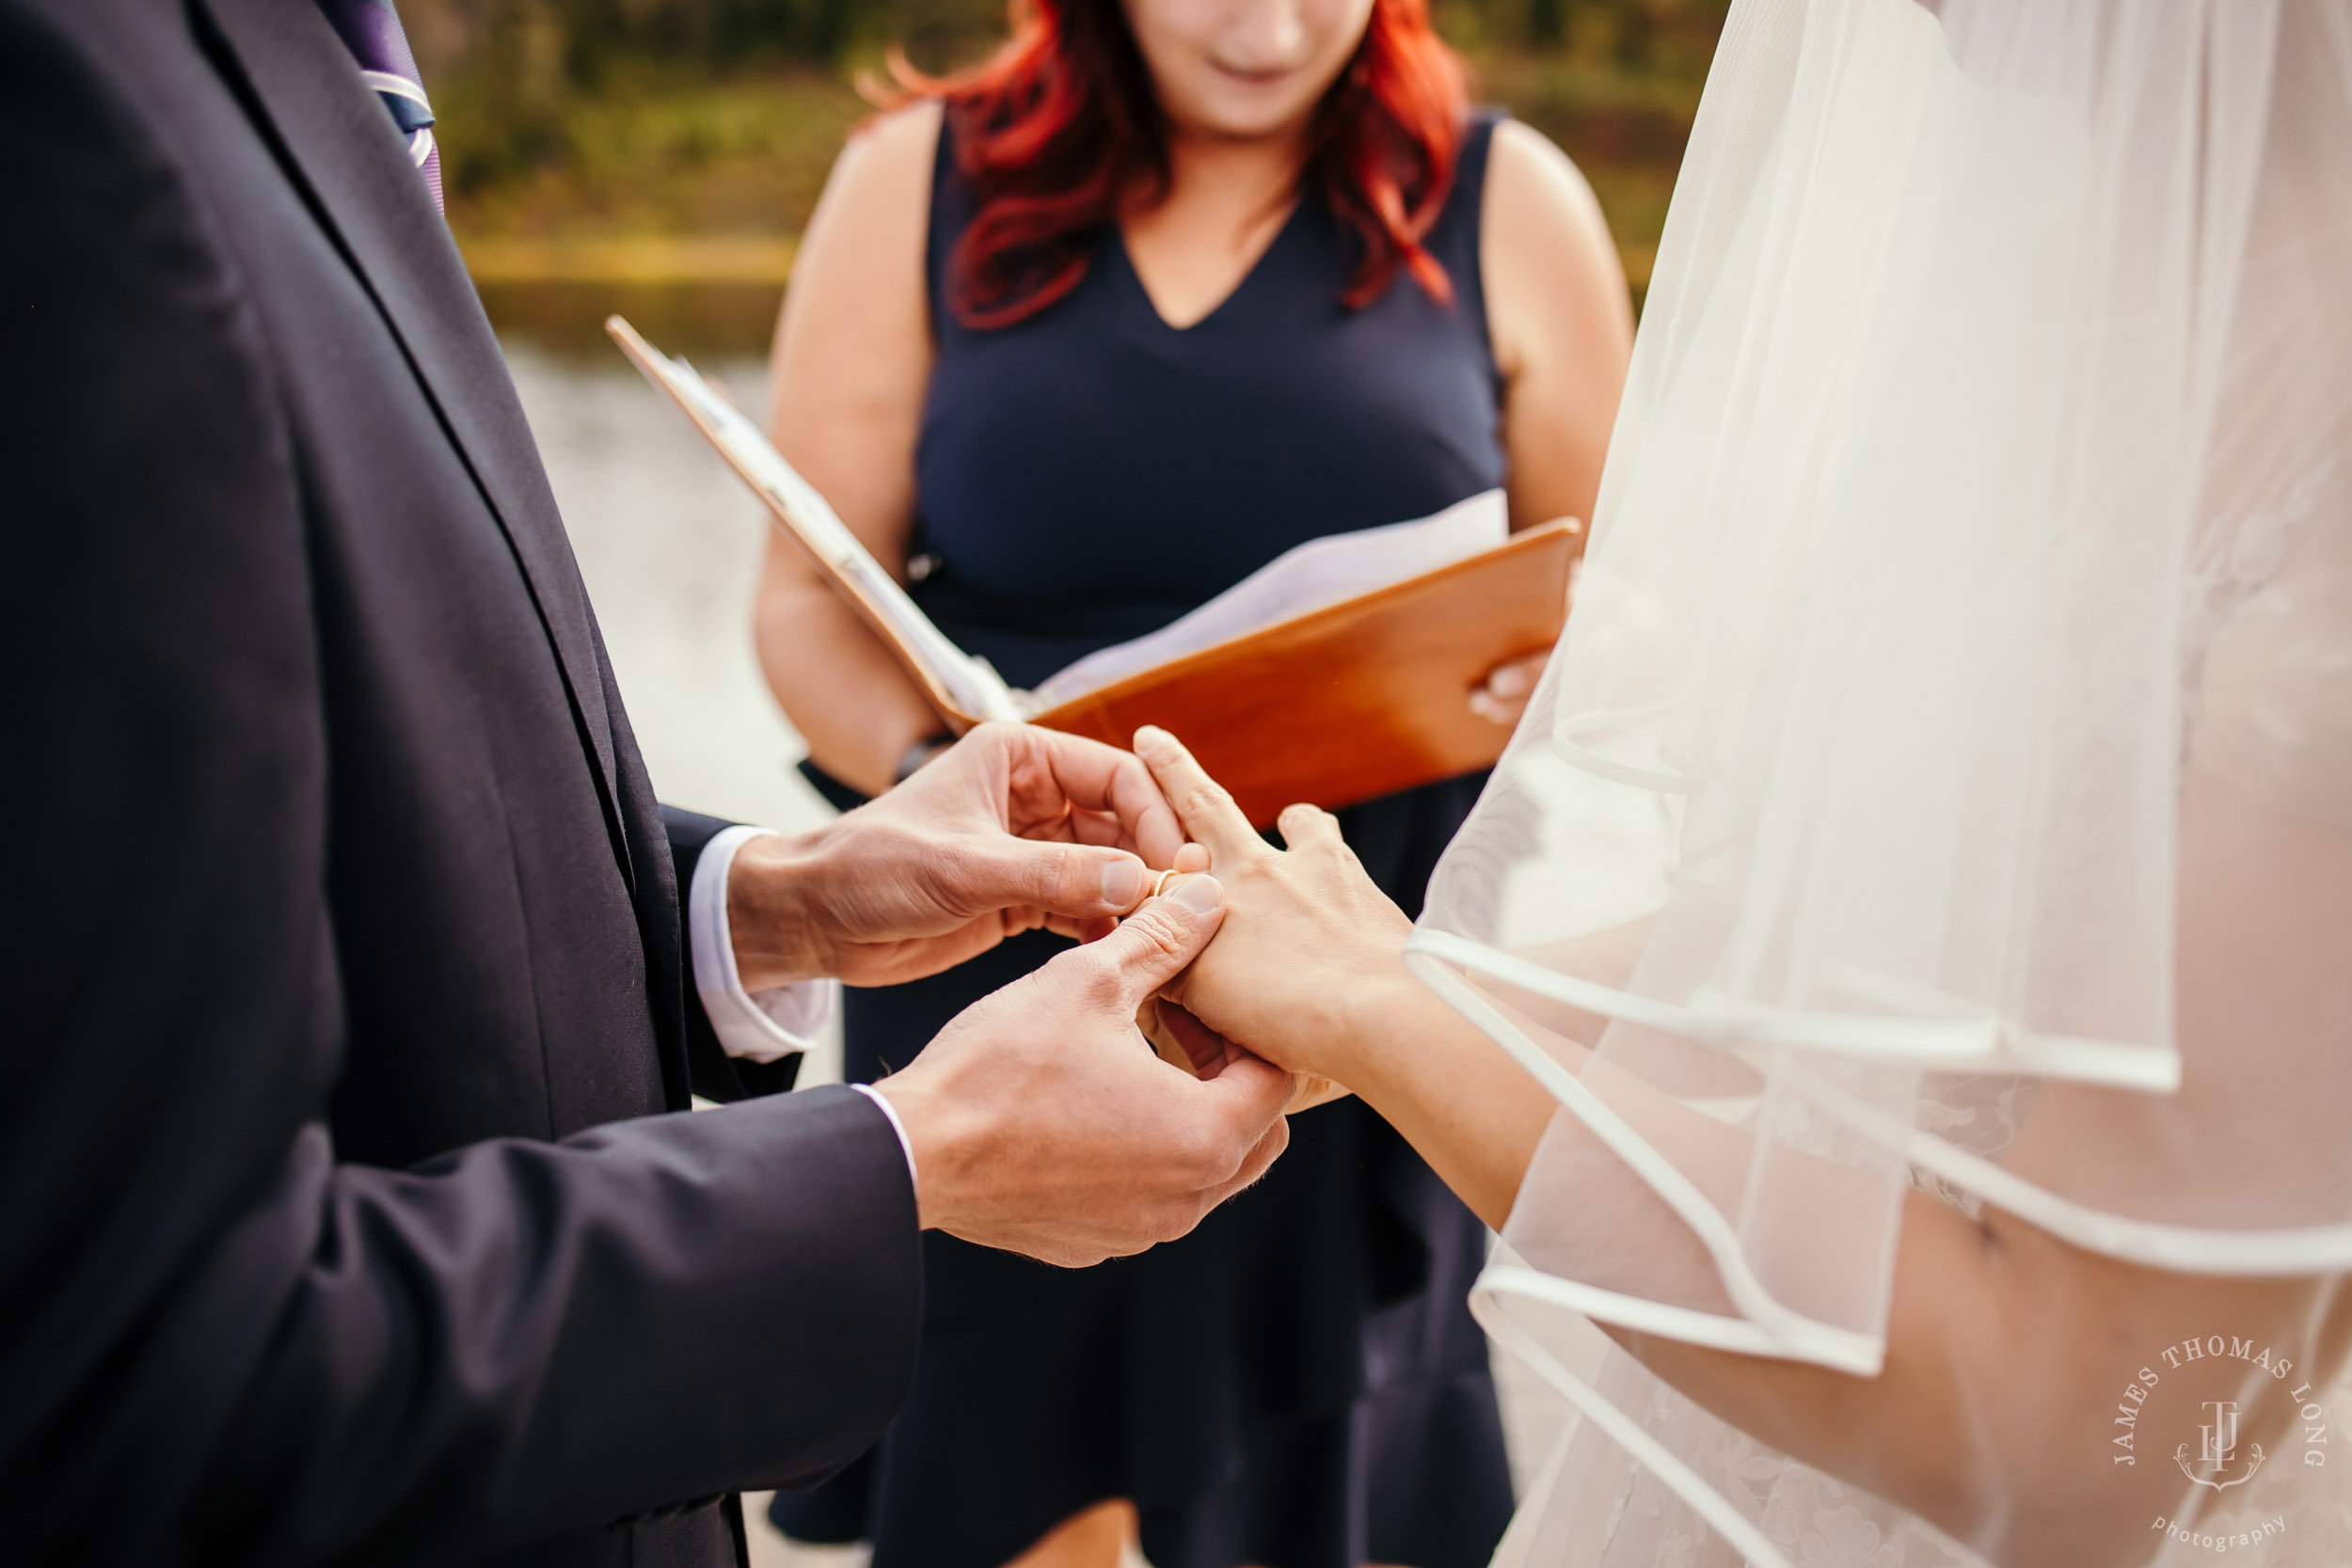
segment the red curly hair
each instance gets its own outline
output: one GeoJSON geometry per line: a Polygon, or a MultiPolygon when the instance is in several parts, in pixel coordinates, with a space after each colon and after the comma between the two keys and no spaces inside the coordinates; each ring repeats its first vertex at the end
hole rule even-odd
{"type": "MultiPolygon", "coordinates": [[[[1165,121],[1120,0],[1012,0],[1013,36],[992,58],[963,75],[926,78],[894,53],[890,70],[908,95],[942,100],[954,135],[958,165],[976,193],[978,210],[951,256],[948,296],[957,318],[974,329],[1009,325],[1043,309],[1076,287],[1086,271],[1095,236],[1135,191],[1164,198],[1171,178],[1165,121]]],[[[1368,26],[1351,60],[1316,107],[1302,182],[1319,184],[1335,214],[1360,242],[1356,265],[1342,300],[1353,309],[1378,298],[1401,267],[1440,303],[1454,297],[1445,271],[1421,245],[1450,190],[1467,107],[1465,70],[1431,26],[1426,0],[1375,0],[1368,26]]]]}

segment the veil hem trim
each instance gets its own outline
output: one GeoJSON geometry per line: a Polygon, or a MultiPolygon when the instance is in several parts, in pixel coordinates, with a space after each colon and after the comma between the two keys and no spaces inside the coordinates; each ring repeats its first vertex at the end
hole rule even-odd
{"type": "Polygon", "coordinates": [[[1512,1317],[1500,1297],[1517,1292],[1507,1277],[1499,1281],[1496,1275],[1535,1275],[1534,1270],[1486,1270],[1474,1284],[1469,1300],[1472,1314],[1486,1333],[1505,1350],[1521,1359],[1633,1459],[1651,1471],[1756,1568],[1793,1568],[1791,1561],[1724,1495],[1597,1389],[1569,1370],[1512,1317]]]}
{"type": "MultiPolygon", "coordinates": [[[[1883,1350],[1877,1340],[1792,1311],[1773,1299],[1755,1278],[1728,1220],[1685,1176],[1568,1070],[1445,967],[1449,962],[1578,1007],[1726,1050],[1736,1047],[1674,1026],[1682,1009],[1564,974],[1442,932],[1420,930],[1406,944],[1407,970],[1520,1063],[1661,1198],[1706,1246],[1728,1294],[1772,1345],[1747,1353],[1806,1360],[1869,1376],[1883,1350]],[[1616,1005],[1595,1006],[1596,995],[1616,1005]]],[[[1789,1087],[1824,1112],[1902,1158],[2089,1252],[2174,1272],[2241,1277],[2288,1276],[2352,1270],[2352,1224],[2263,1229],[2221,1229],[2136,1219],[2075,1202],[1861,1101],[1784,1053],[1777,1063],[1789,1087]]],[[[1661,1323],[1638,1323],[1617,1312],[1563,1300],[1563,1305],[1641,1330],[1684,1338],[1661,1323]]],[[[1595,1296],[1675,1313],[1686,1310],[1579,1285],[1595,1296]]],[[[1690,1313],[1711,1323],[1728,1322],[1717,1314],[1690,1313]]]]}
{"type": "Polygon", "coordinates": [[[1593,1320],[1704,1348],[1757,1357],[1804,1361],[1861,1376],[1874,1376],[1883,1369],[1883,1341],[1805,1319],[1824,1354],[1809,1354],[1780,1339],[1755,1322],[1625,1294],[1522,1265],[1490,1264],[1472,1286],[1524,1296],[1574,1310],[1593,1320]]]}
{"type": "Polygon", "coordinates": [[[2003,1072],[2159,1093],[2179,1088],[2182,1068],[2177,1051],[2161,1046],[2029,1031],[2004,1018],[1932,1019],[1879,1014],[1824,1014],[1787,1008],[1718,1005],[1701,1007],[1658,1000],[1562,973],[1445,931],[1421,927],[1406,942],[1406,956],[1419,952],[1591,1013],[1675,1035],[1717,1049],[1802,1050],[1865,1060],[1891,1061],[1931,1071],[2003,1072]]]}
{"type": "Polygon", "coordinates": [[[2216,1275],[2270,1277],[2352,1270],[2352,1224],[2260,1229],[2219,1229],[2137,1219],[2074,1203],[1997,1164],[1862,1102],[1799,1064],[1789,1064],[1789,1087],[1866,1136],[1901,1151],[1905,1159],[2085,1250],[2123,1260],[2178,1272],[2216,1275]]]}
{"type": "MultiPolygon", "coordinates": [[[[1882,1366],[1883,1345],[1875,1338],[1796,1312],[1776,1300],[1756,1277],[1731,1224],[1686,1176],[1585,1085],[1432,956],[1408,945],[1405,957],[1407,970],[1529,1070],[1556,1101],[1574,1115],[1672,1209],[1706,1248],[1731,1302],[1770,1347],[1754,1353],[1820,1365],[1862,1376],[1875,1375],[1882,1366]]],[[[1596,1290],[1595,1300],[1609,1297],[1650,1310],[1687,1311],[1596,1290]]],[[[1673,1335],[1662,1317],[1651,1317],[1654,1331],[1673,1335]]],[[[1692,1314],[1721,1323],[1719,1314],[1692,1314]]]]}

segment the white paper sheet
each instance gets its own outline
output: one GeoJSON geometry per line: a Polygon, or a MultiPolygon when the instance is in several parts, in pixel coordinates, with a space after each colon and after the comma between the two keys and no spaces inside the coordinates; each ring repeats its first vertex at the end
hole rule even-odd
{"type": "Polygon", "coordinates": [[[1031,711],[1041,711],[1184,656],[1263,627],[1405,580],[1503,544],[1509,535],[1504,492],[1497,488],[1468,499],[1429,517],[1323,537],[1296,546],[1230,589],[1156,632],[1098,651],[1051,675],[1027,696],[1031,711]]]}

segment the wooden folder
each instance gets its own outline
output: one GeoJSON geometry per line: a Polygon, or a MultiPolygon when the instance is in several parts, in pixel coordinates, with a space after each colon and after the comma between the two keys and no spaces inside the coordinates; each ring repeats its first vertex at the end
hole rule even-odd
{"type": "MultiPolygon", "coordinates": [[[[1563,521],[1519,532],[1497,546],[1404,581],[1263,626],[1035,712],[1009,696],[1027,721],[1126,748],[1137,727],[1152,723],[1178,736],[1261,828],[1294,801],[1335,809],[1491,765],[1510,732],[1470,711],[1468,697],[1499,663],[1553,646],[1565,618],[1569,572],[1580,544],[1578,526],[1563,521]]],[[[842,569],[835,519],[795,515],[823,503],[793,475],[795,487],[762,482],[704,408],[680,390],[691,369],[659,355],[616,316],[607,325],[628,355],[688,414],[907,669],[945,721],[958,733],[1005,711],[991,690],[976,703],[971,669],[942,670],[938,638],[906,633],[907,604],[879,604],[873,575],[842,569]]],[[[769,449],[758,467],[783,464],[769,449]]],[[[1003,684],[981,663],[982,683],[1003,684]]]]}
{"type": "Polygon", "coordinates": [[[1333,809],[1488,766],[1499,756],[1510,731],[1472,712],[1467,699],[1498,663],[1551,647],[1563,626],[1577,531],[1559,522],[1522,532],[1492,549],[1404,581],[1228,640],[1034,715],[1031,721],[1125,747],[1138,727],[1152,723],[1178,736],[1261,828],[1295,800],[1333,809]]]}

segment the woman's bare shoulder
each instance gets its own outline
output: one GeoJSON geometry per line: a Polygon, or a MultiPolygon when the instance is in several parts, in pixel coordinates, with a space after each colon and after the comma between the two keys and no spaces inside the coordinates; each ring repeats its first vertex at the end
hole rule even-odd
{"type": "Polygon", "coordinates": [[[853,134],[839,155],[801,243],[783,322],[786,348],[803,347],[829,356],[833,350],[866,351],[866,331],[881,330],[911,350],[918,341],[927,341],[923,274],[932,166],[942,115],[937,103],[924,101],[878,117],[853,134]]]}
{"type": "Polygon", "coordinates": [[[860,215],[904,213],[908,208],[927,209],[944,108],[937,100],[921,100],[875,117],[852,134],[836,160],[824,198],[828,206],[844,207],[860,215]]]}
{"type": "Polygon", "coordinates": [[[1500,246],[1506,261],[1531,264],[1554,273],[1564,264],[1614,262],[1614,252],[1606,221],[1588,182],[1566,154],[1540,132],[1517,119],[1504,119],[1496,125],[1487,164],[1483,208],[1483,241],[1490,251],[1500,246]]]}

